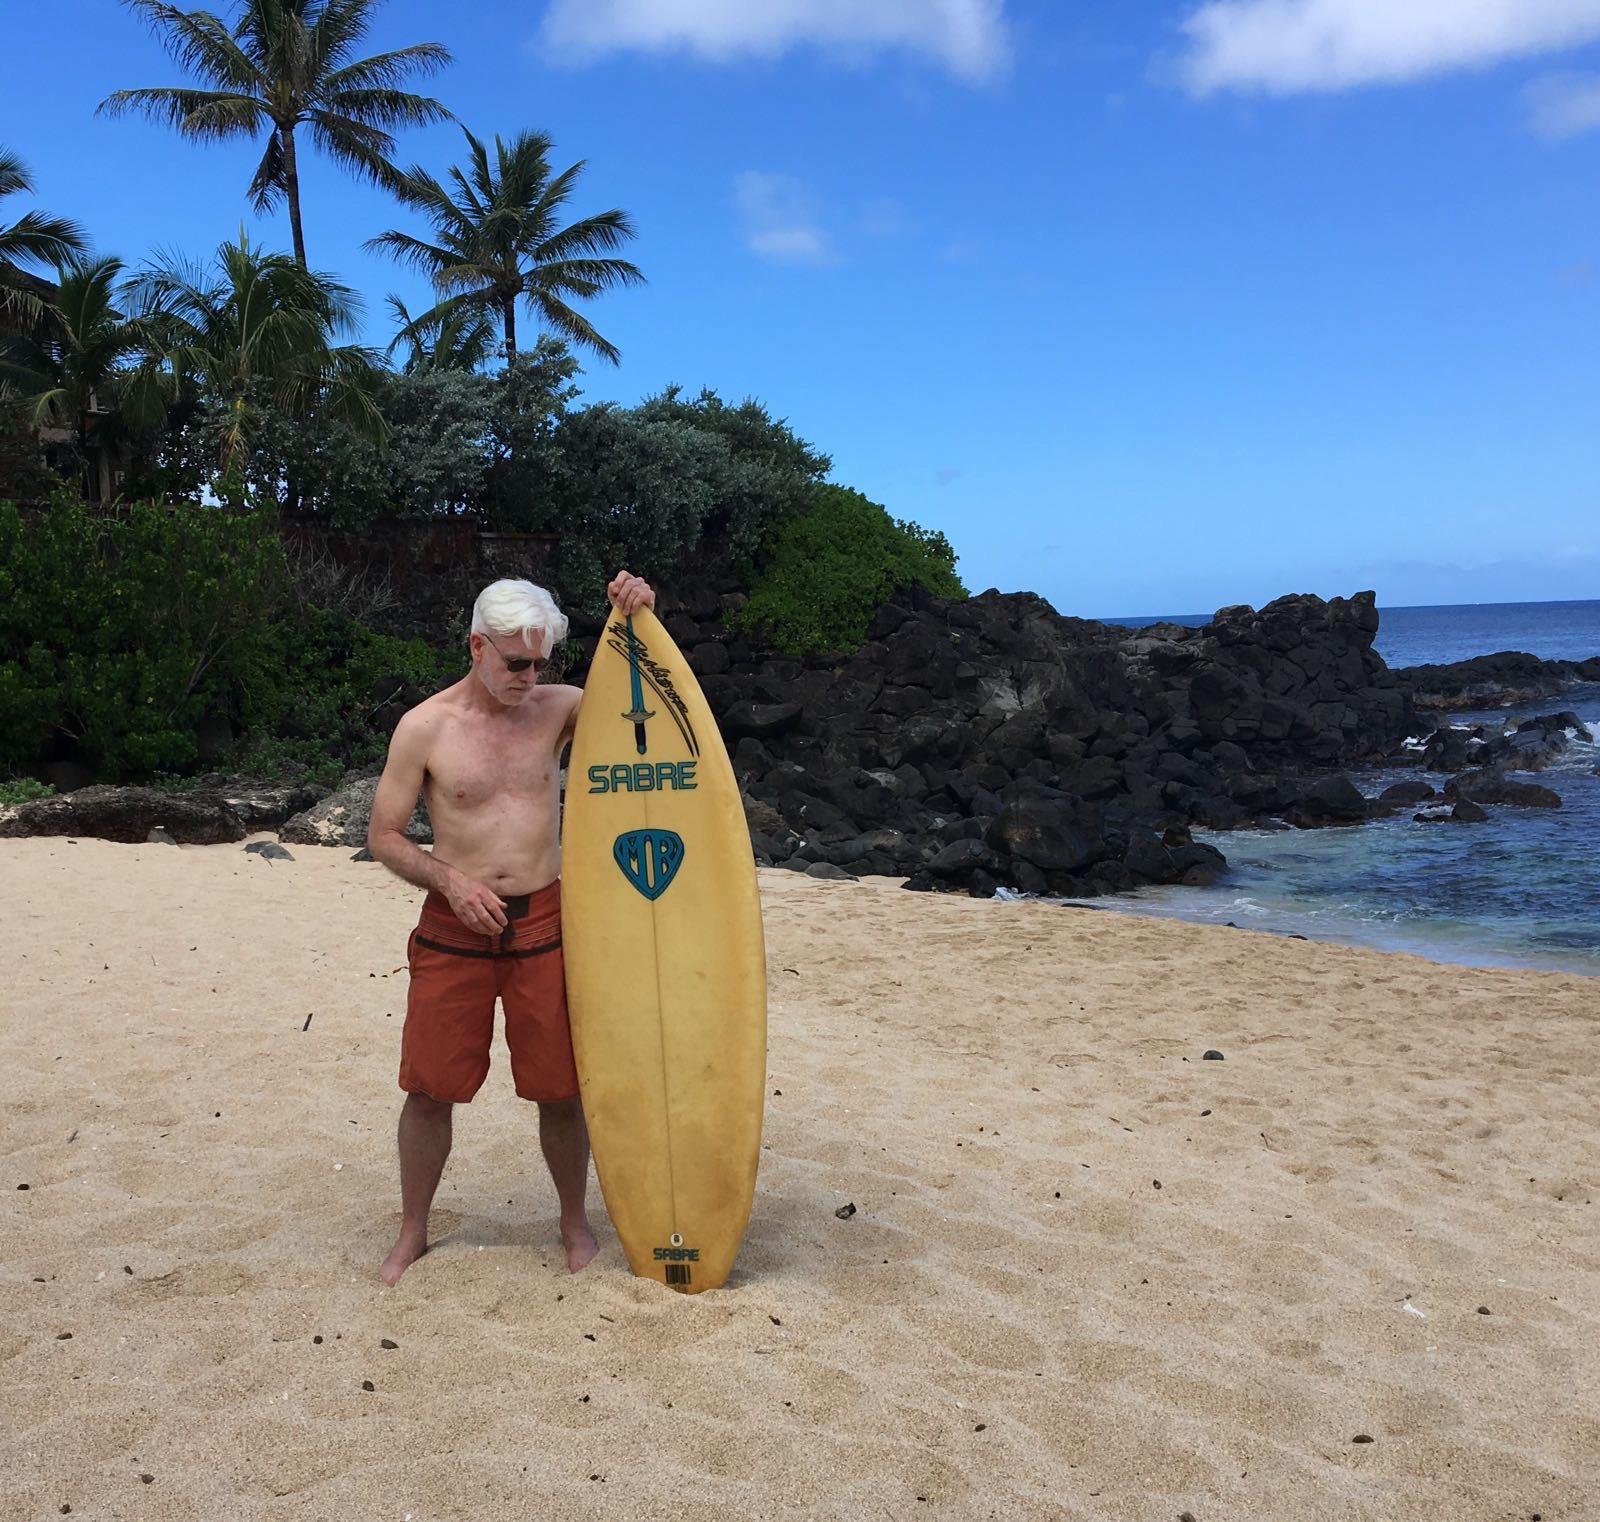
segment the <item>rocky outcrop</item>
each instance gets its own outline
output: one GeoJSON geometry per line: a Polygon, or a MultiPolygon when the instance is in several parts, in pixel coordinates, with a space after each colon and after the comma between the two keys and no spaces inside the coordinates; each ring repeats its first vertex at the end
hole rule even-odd
{"type": "Polygon", "coordinates": [[[1442,792],[1447,799],[1467,800],[1477,804],[1492,803],[1531,807],[1557,809],[1563,805],[1560,796],[1550,788],[1537,784],[1520,782],[1507,778],[1500,769],[1484,768],[1465,772],[1449,781],[1442,792]]]}
{"type": "Polygon", "coordinates": [[[1129,630],[1061,616],[1036,595],[987,592],[964,602],[910,599],[880,607],[863,648],[851,654],[800,660],[760,657],[723,634],[718,611],[669,614],[667,625],[680,645],[694,649],[704,688],[731,749],[759,857],[800,871],[822,862],[853,872],[911,876],[920,885],[989,892],[997,886],[1075,896],[1122,891],[1148,882],[1212,881],[1226,866],[1220,853],[1187,837],[1191,824],[1226,828],[1281,814],[1309,827],[1369,818],[1370,807],[1348,779],[1322,773],[1387,756],[1417,727],[1415,713],[1371,646],[1379,623],[1372,593],[1344,599],[1289,596],[1262,609],[1226,608],[1204,629],[1129,630]],[[726,650],[727,669],[702,653],[711,646],[726,650]]]}
{"type": "MultiPolygon", "coordinates": [[[[365,844],[372,805],[378,779],[376,775],[349,779],[337,790],[323,798],[311,808],[288,820],[280,832],[280,838],[289,844],[359,846],[365,844]]],[[[406,838],[418,844],[432,844],[433,835],[424,800],[420,798],[404,833],[406,838]]]]}
{"type": "Polygon", "coordinates": [[[1524,652],[1501,652],[1454,663],[1421,665],[1398,669],[1394,674],[1416,708],[1432,710],[1460,710],[1506,708],[1539,702],[1586,684],[1600,683],[1600,656],[1577,662],[1545,660],[1524,652]]]}
{"type": "Polygon", "coordinates": [[[244,820],[215,793],[168,792],[149,788],[91,785],[65,795],[34,800],[14,807],[0,823],[0,837],[49,836],[76,836],[128,843],[146,843],[157,830],[177,844],[211,844],[242,840],[248,831],[244,820]]]}

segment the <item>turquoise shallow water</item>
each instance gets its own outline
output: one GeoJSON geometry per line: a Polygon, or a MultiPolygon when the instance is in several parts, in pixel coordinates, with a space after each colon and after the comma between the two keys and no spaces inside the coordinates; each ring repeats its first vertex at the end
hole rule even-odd
{"type": "MultiPolygon", "coordinates": [[[[1416,824],[1409,809],[1388,820],[1345,829],[1276,832],[1250,831],[1205,834],[1230,860],[1226,881],[1211,889],[1162,888],[1093,903],[1108,910],[1175,917],[1420,954],[1441,961],[1493,966],[1538,967],[1600,975],[1600,776],[1600,748],[1580,742],[1553,768],[1523,777],[1554,788],[1564,799],[1561,811],[1491,807],[1488,823],[1468,826],[1416,824]]],[[[1505,649],[1523,649],[1547,659],[1585,659],[1600,653],[1600,602],[1385,611],[1377,646],[1393,666],[1449,661],[1505,649]]],[[[1600,687],[1583,689],[1527,709],[1452,716],[1457,723],[1494,722],[1571,709],[1600,737],[1600,687]]],[[[1396,779],[1420,777],[1439,788],[1445,778],[1408,769],[1355,774],[1355,781],[1372,797],[1396,779]]]]}

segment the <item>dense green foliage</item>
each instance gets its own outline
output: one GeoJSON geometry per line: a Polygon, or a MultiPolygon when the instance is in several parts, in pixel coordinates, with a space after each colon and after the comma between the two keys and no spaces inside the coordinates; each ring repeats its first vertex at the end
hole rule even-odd
{"type": "Polygon", "coordinates": [[[280,543],[270,523],[256,515],[140,504],[105,516],[62,493],[42,511],[24,518],[14,505],[0,503],[0,765],[10,769],[64,748],[108,778],[193,767],[198,757],[197,731],[208,715],[255,734],[267,758],[340,765],[381,755],[383,738],[368,723],[376,681],[393,675],[430,691],[459,672],[459,658],[445,661],[419,642],[402,642],[373,634],[343,615],[295,606],[280,543]]]}
{"type": "Polygon", "coordinates": [[[737,626],[770,640],[777,648],[796,655],[855,648],[863,642],[874,611],[885,600],[914,586],[940,597],[965,597],[967,591],[955,573],[956,555],[943,534],[890,518],[885,509],[856,491],[833,485],[813,487],[808,510],[784,523],[773,538],[748,601],[737,617],[737,626]]]}

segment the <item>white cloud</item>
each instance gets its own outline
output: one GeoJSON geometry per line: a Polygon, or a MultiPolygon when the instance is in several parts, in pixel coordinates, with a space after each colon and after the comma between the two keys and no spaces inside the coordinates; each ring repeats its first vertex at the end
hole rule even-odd
{"type": "Polygon", "coordinates": [[[1600,0],[1206,0],[1182,24],[1190,48],[1179,64],[1183,80],[1196,96],[1227,90],[1283,95],[1407,81],[1447,72],[1488,67],[1506,60],[1561,51],[1600,38],[1600,0]]]}
{"type": "Polygon", "coordinates": [[[571,62],[584,62],[619,51],[686,52],[720,64],[747,57],[774,58],[798,46],[809,45],[854,59],[898,50],[929,57],[970,82],[992,78],[1004,69],[1009,55],[1002,0],[551,0],[539,37],[549,55],[571,62]]]}
{"type": "Polygon", "coordinates": [[[874,239],[889,239],[914,235],[921,231],[919,223],[904,204],[891,198],[879,197],[867,201],[863,206],[860,217],[860,230],[866,237],[874,239]]]}
{"type": "Polygon", "coordinates": [[[1535,132],[1548,140],[1560,140],[1600,128],[1600,75],[1567,73],[1546,76],[1533,82],[1526,91],[1531,124],[1535,132]]]}
{"type": "Polygon", "coordinates": [[[798,179],[782,174],[747,170],[735,176],[734,192],[743,223],[745,244],[760,257],[774,263],[822,266],[838,262],[827,236],[817,218],[813,198],[798,179]]]}

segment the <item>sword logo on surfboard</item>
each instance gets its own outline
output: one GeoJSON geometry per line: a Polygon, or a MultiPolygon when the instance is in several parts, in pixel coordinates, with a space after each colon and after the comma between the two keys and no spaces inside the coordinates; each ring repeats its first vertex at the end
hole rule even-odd
{"type": "Polygon", "coordinates": [[[622,717],[633,724],[637,754],[644,756],[647,752],[646,722],[655,715],[644,707],[643,688],[639,664],[639,649],[631,615],[626,622],[627,655],[629,664],[632,707],[622,717]]]}
{"type": "Polygon", "coordinates": [[[620,716],[634,725],[637,754],[644,755],[648,749],[644,726],[657,712],[644,707],[646,688],[652,694],[678,731],[690,758],[699,757],[700,747],[688,706],[674,685],[669,668],[653,657],[644,640],[639,638],[630,617],[624,622],[614,621],[606,628],[605,639],[607,645],[626,659],[629,667],[631,709],[620,716]]]}

